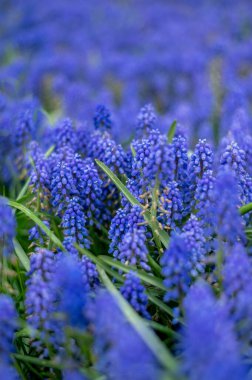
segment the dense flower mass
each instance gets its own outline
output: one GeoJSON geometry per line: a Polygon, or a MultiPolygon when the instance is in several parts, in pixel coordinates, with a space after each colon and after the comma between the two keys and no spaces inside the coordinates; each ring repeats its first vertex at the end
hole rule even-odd
{"type": "Polygon", "coordinates": [[[0,297],[0,330],[1,334],[0,353],[0,362],[1,376],[7,376],[4,378],[13,379],[17,379],[17,375],[12,365],[11,354],[15,352],[14,343],[14,334],[18,326],[17,319],[17,315],[14,304],[13,300],[9,296],[1,294],[0,297]]]}
{"type": "Polygon", "coordinates": [[[92,319],[94,324],[94,349],[98,359],[97,366],[102,373],[107,373],[110,379],[115,379],[124,378],[140,380],[152,380],[161,378],[161,368],[156,361],[151,350],[147,347],[142,339],[134,329],[130,326],[113,298],[108,293],[100,293],[97,298],[92,315],[92,319]],[[110,322],[112,318],[113,323],[110,322]]]}
{"type": "Polygon", "coordinates": [[[238,186],[234,176],[231,171],[226,170],[222,170],[217,176],[215,185],[214,189],[212,211],[212,222],[215,228],[217,234],[225,241],[232,244],[240,240],[244,240],[243,222],[241,217],[238,211],[239,200],[238,191],[238,186]]]}
{"type": "Polygon", "coordinates": [[[224,292],[227,298],[232,320],[235,322],[238,336],[242,338],[242,343],[244,346],[243,350],[247,353],[248,356],[251,356],[250,341],[251,343],[251,314],[252,310],[251,305],[251,298],[252,280],[251,282],[252,265],[251,261],[242,245],[237,244],[230,250],[226,252],[226,258],[223,270],[223,278],[224,292]]]}
{"type": "Polygon", "coordinates": [[[245,375],[238,349],[238,345],[234,333],[232,324],[228,319],[228,314],[225,306],[215,300],[213,295],[207,284],[200,282],[191,289],[185,301],[185,307],[187,327],[184,333],[182,343],[185,362],[185,372],[188,373],[189,379],[210,379],[218,379],[222,380],[227,379],[243,379],[245,375]],[[204,338],[207,336],[208,338],[207,343],[204,338]]]}
{"type": "Polygon", "coordinates": [[[73,256],[66,256],[61,258],[60,262],[58,264],[53,281],[55,287],[57,295],[57,309],[62,315],[62,317],[69,327],[80,328],[86,325],[86,321],[84,315],[84,309],[87,297],[84,285],[85,285],[84,280],[81,269],[80,261],[73,256]]]}
{"type": "Polygon", "coordinates": [[[251,1],[202,0],[198,2],[183,0],[171,1],[155,0],[92,0],[1,1],[0,24],[0,335],[0,379],[99,380],[250,380],[252,372],[252,129],[252,38],[251,1]]]}
{"type": "Polygon", "coordinates": [[[63,232],[65,237],[71,237],[75,241],[82,245],[89,247],[89,242],[87,238],[88,233],[86,227],[85,228],[86,222],[86,218],[83,210],[80,203],[80,199],[77,197],[72,197],[69,202],[62,218],[62,226],[63,232]]]}
{"type": "Polygon", "coordinates": [[[133,229],[133,232],[130,231],[125,234],[121,242],[118,247],[118,252],[115,256],[121,261],[128,264],[133,265],[138,265],[144,269],[148,271],[150,269],[147,263],[148,259],[147,258],[148,251],[146,245],[146,239],[145,235],[142,231],[137,229],[133,229]]]}
{"type": "Polygon", "coordinates": [[[156,123],[156,117],[153,106],[150,104],[148,104],[143,107],[142,108],[139,113],[137,119],[137,127],[139,135],[141,135],[148,134],[154,127],[156,123]]]}
{"type": "Polygon", "coordinates": [[[16,223],[11,209],[4,198],[0,198],[0,217],[1,221],[0,228],[0,239],[1,255],[7,255],[11,252],[12,248],[12,239],[15,237],[16,223]]]}
{"type": "Polygon", "coordinates": [[[26,284],[27,288],[25,304],[28,325],[39,332],[39,339],[34,338],[33,347],[42,355],[46,357],[48,356],[48,349],[46,346],[47,341],[54,349],[58,347],[58,340],[59,338],[57,328],[57,324],[53,315],[55,312],[55,306],[56,298],[52,281],[55,269],[55,260],[52,252],[44,249],[38,249],[31,257],[31,267],[26,284]]]}
{"type": "Polygon", "coordinates": [[[112,125],[111,117],[110,112],[104,105],[98,105],[96,108],[96,112],[94,118],[94,125],[96,129],[103,130],[110,130],[112,125]]]}
{"type": "Polygon", "coordinates": [[[163,256],[161,260],[162,269],[162,273],[165,279],[164,283],[167,289],[167,292],[165,296],[165,301],[175,300],[183,296],[188,290],[191,283],[191,272],[192,268],[191,255],[191,250],[187,242],[186,236],[184,234],[172,236],[169,248],[165,251],[163,256]]]}
{"type": "Polygon", "coordinates": [[[142,285],[140,280],[134,272],[129,272],[126,276],[124,284],[121,288],[120,290],[125,299],[129,300],[128,301],[137,312],[141,315],[146,318],[150,318],[150,316],[147,310],[148,298],[146,294],[144,286],[142,285]]]}

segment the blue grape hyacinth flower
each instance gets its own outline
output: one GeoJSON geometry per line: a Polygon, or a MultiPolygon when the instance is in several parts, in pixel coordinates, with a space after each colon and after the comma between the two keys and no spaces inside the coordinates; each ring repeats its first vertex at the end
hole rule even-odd
{"type": "Polygon", "coordinates": [[[131,305],[137,312],[145,318],[150,319],[150,315],[147,310],[148,301],[148,297],[146,293],[145,288],[141,283],[141,281],[137,275],[132,271],[129,272],[129,273],[125,275],[125,280],[123,285],[120,289],[121,293],[124,297],[131,305]]]}
{"type": "Polygon", "coordinates": [[[227,380],[240,380],[246,378],[245,370],[243,366],[239,352],[239,346],[235,336],[232,323],[228,316],[228,307],[215,299],[210,287],[201,280],[191,288],[184,302],[185,312],[185,326],[183,330],[181,346],[182,350],[183,368],[189,380],[227,380]]]}
{"type": "Polygon", "coordinates": [[[13,244],[12,241],[15,236],[16,232],[16,222],[12,210],[8,204],[6,199],[2,197],[0,197],[0,221],[1,219],[0,228],[0,255],[1,253],[5,256],[7,256],[12,252],[13,248],[13,244]]]}
{"type": "Polygon", "coordinates": [[[147,134],[155,127],[157,120],[157,118],[153,107],[152,104],[147,104],[143,107],[142,107],[137,117],[137,134],[140,136],[147,134]]]}
{"type": "Polygon", "coordinates": [[[95,129],[102,131],[110,130],[112,126],[112,124],[111,115],[109,110],[106,106],[102,105],[97,105],[94,117],[94,123],[95,129]]]}
{"type": "Polygon", "coordinates": [[[97,358],[96,367],[101,373],[112,379],[150,380],[161,380],[162,376],[162,371],[153,354],[143,341],[142,339],[130,324],[126,320],[113,297],[106,292],[102,291],[97,295],[90,319],[92,323],[94,331],[94,352],[97,358]]]}
{"type": "Polygon", "coordinates": [[[11,354],[15,352],[14,343],[14,334],[18,327],[18,318],[14,303],[12,299],[8,295],[0,294],[0,334],[1,338],[0,343],[0,372],[2,379],[11,380],[17,380],[18,378],[16,371],[12,365],[11,354]]]}

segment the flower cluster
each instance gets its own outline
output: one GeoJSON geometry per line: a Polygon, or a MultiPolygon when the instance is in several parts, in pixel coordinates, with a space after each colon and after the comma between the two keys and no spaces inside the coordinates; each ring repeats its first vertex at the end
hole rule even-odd
{"type": "Polygon", "coordinates": [[[16,223],[11,209],[8,205],[6,200],[5,199],[0,197],[0,217],[1,221],[0,228],[0,248],[2,252],[0,253],[5,256],[6,256],[10,254],[13,248],[12,244],[12,240],[15,236],[16,227],[16,223]]]}
{"type": "Polygon", "coordinates": [[[57,296],[57,311],[63,315],[64,322],[67,326],[75,328],[83,328],[86,324],[86,320],[84,314],[84,309],[86,302],[86,298],[87,298],[84,285],[86,284],[85,278],[83,278],[80,261],[71,255],[67,255],[62,257],[57,267],[53,281],[53,285],[56,290],[57,296]]]}
{"type": "Polygon", "coordinates": [[[142,339],[134,329],[126,320],[115,301],[108,293],[100,293],[97,298],[92,315],[92,319],[94,326],[94,351],[98,358],[97,367],[101,373],[106,373],[111,378],[118,379],[123,377],[138,380],[152,380],[161,378],[161,369],[151,351],[145,344],[142,339]]]}
{"type": "Polygon", "coordinates": [[[167,288],[167,292],[165,296],[165,300],[167,301],[179,299],[183,294],[187,293],[188,290],[191,283],[191,272],[192,268],[191,257],[191,252],[190,248],[187,243],[185,235],[174,235],[171,239],[169,248],[165,252],[161,259],[162,271],[163,276],[165,277],[164,284],[167,288]]]}
{"type": "Polygon", "coordinates": [[[142,135],[147,134],[153,129],[154,129],[157,119],[156,115],[155,114],[153,106],[150,104],[148,104],[141,108],[141,109],[138,115],[137,120],[137,130],[139,135],[142,135]]]}
{"type": "Polygon", "coordinates": [[[221,170],[217,176],[213,192],[213,202],[211,208],[212,218],[212,222],[214,226],[216,233],[225,241],[233,245],[237,240],[244,241],[245,237],[244,238],[243,222],[238,210],[239,203],[238,186],[234,176],[231,171],[225,170],[221,170]]]}
{"type": "Polygon", "coordinates": [[[184,211],[182,195],[179,189],[176,181],[168,182],[167,188],[164,189],[160,197],[159,212],[159,220],[164,227],[174,227],[177,222],[181,222],[183,215],[183,211],[184,211]]]}
{"type": "Polygon", "coordinates": [[[39,339],[35,338],[33,342],[33,346],[41,356],[48,357],[50,348],[58,349],[59,341],[61,340],[61,336],[59,336],[59,327],[53,315],[55,312],[55,306],[56,298],[52,280],[55,272],[55,261],[54,254],[50,251],[43,249],[38,249],[31,257],[31,267],[26,284],[27,288],[25,304],[28,324],[39,334],[39,339]],[[46,347],[47,343],[51,347],[46,347]]]}
{"type": "Polygon", "coordinates": [[[138,265],[147,271],[151,269],[148,264],[148,250],[146,244],[146,237],[143,231],[138,229],[133,229],[132,231],[128,231],[124,236],[122,240],[118,246],[118,250],[114,252],[114,256],[120,260],[121,262],[126,263],[130,265],[138,265]]]}
{"type": "Polygon", "coordinates": [[[98,105],[96,108],[96,112],[94,118],[94,124],[95,128],[100,130],[103,131],[110,130],[112,125],[111,117],[110,112],[104,105],[98,105]]]}
{"type": "Polygon", "coordinates": [[[233,321],[236,323],[238,337],[242,338],[244,349],[250,357],[251,353],[249,347],[251,339],[251,315],[252,311],[251,304],[251,295],[252,283],[251,279],[252,271],[252,263],[244,248],[241,244],[237,244],[226,253],[226,259],[223,270],[223,282],[225,294],[228,300],[228,304],[233,321]]]}
{"type": "Polygon", "coordinates": [[[87,238],[88,234],[86,227],[86,218],[83,209],[80,204],[78,197],[74,197],[70,199],[62,218],[62,223],[61,223],[63,231],[65,238],[70,237],[76,242],[87,247],[91,245],[87,238]]]}
{"type": "Polygon", "coordinates": [[[126,299],[139,314],[148,319],[150,318],[150,316],[147,310],[148,298],[146,294],[144,286],[142,285],[140,280],[134,272],[129,272],[125,277],[125,281],[123,285],[120,290],[125,299],[126,299]]]}
{"type": "Polygon", "coordinates": [[[251,378],[252,338],[252,263],[251,258],[252,216],[252,105],[251,0],[233,2],[201,0],[196,7],[193,1],[139,1],[27,0],[1,2],[0,23],[0,335],[0,376],[4,379],[42,379],[175,380],[247,380],[251,378]]]}
{"type": "Polygon", "coordinates": [[[1,376],[7,379],[13,380],[17,379],[17,375],[13,367],[12,368],[12,363],[10,355],[15,351],[13,341],[14,343],[14,334],[18,326],[17,319],[17,315],[15,307],[12,299],[8,296],[1,294],[0,297],[0,330],[1,334],[0,353],[0,364],[1,376]]]}
{"type": "Polygon", "coordinates": [[[207,284],[201,282],[192,287],[185,300],[185,308],[187,328],[184,331],[184,335],[182,340],[182,344],[184,359],[184,369],[187,374],[189,379],[245,379],[245,372],[239,355],[238,346],[234,333],[232,323],[229,321],[227,309],[222,304],[217,302],[207,284]],[[203,339],[208,336],[207,342],[203,339]]]}

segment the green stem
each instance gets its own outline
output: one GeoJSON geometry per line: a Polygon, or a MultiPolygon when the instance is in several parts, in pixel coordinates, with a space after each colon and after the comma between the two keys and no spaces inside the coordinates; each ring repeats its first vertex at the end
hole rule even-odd
{"type": "Polygon", "coordinates": [[[19,193],[16,200],[18,201],[25,195],[30,183],[30,177],[29,177],[19,193]]]}
{"type": "Polygon", "coordinates": [[[223,264],[223,260],[224,256],[223,255],[223,251],[221,247],[217,250],[216,256],[217,254],[217,276],[220,288],[221,286],[222,288],[222,276],[223,264]]]}
{"type": "Polygon", "coordinates": [[[161,268],[157,262],[152,258],[151,254],[148,254],[148,261],[152,269],[159,275],[161,274],[161,268]]]}
{"type": "Polygon", "coordinates": [[[244,215],[249,212],[252,211],[252,203],[249,203],[239,208],[239,211],[241,215],[244,215]]]}
{"type": "Polygon", "coordinates": [[[163,253],[160,237],[158,233],[159,228],[158,227],[158,223],[156,218],[157,214],[158,201],[158,197],[159,183],[158,176],[156,176],[155,186],[154,187],[152,191],[152,199],[151,212],[150,210],[151,216],[151,228],[153,232],[153,234],[154,240],[158,249],[159,253],[163,253]]]}
{"type": "Polygon", "coordinates": [[[164,326],[154,321],[147,321],[146,324],[152,328],[156,330],[164,333],[170,336],[178,338],[180,337],[180,335],[168,327],[166,326],[164,326]]]}

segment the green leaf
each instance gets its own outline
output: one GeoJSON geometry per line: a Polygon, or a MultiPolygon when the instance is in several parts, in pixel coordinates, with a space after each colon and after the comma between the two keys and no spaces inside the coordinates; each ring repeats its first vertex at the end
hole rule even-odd
{"type": "Polygon", "coordinates": [[[166,334],[169,336],[174,337],[179,337],[179,333],[178,335],[175,331],[168,327],[151,320],[150,321],[146,321],[146,325],[156,330],[166,334]]]}
{"type": "Polygon", "coordinates": [[[134,146],[131,144],[130,146],[133,157],[137,156],[136,155],[136,152],[134,146]]]}
{"type": "Polygon", "coordinates": [[[53,144],[45,153],[45,157],[48,158],[54,150],[55,148],[55,147],[53,144]]]}
{"type": "Polygon", "coordinates": [[[156,220],[152,222],[152,217],[150,213],[148,212],[147,211],[144,215],[145,218],[152,228],[154,235],[157,235],[164,246],[166,248],[168,247],[170,238],[166,231],[165,231],[161,229],[160,228],[156,220]]]}
{"type": "Polygon", "coordinates": [[[24,355],[18,354],[14,354],[12,355],[16,360],[24,362],[31,363],[38,366],[51,368],[60,369],[62,368],[62,365],[59,364],[52,361],[42,359],[24,355]]]}
{"type": "Polygon", "coordinates": [[[120,262],[108,256],[104,255],[99,255],[101,256],[98,256],[101,260],[110,265],[127,273],[131,271],[132,270],[136,273],[141,280],[160,289],[164,291],[167,291],[167,289],[163,284],[162,280],[152,275],[147,274],[143,271],[137,270],[136,267],[123,264],[120,262]]]}
{"type": "MultiPolygon", "coordinates": [[[[105,164],[100,161],[96,159],[97,160],[95,160],[97,164],[108,176],[117,187],[124,195],[132,205],[137,205],[143,209],[143,207],[141,203],[131,194],[127,188],[118,178],[105,164]]],[[[158,236],[164,246],[167,247],[169,242],[169,235],[163,230],[161,230],[156,219],[152,216],[150,212],[144,210],[144,211],[143,215],[146,221],[150,226],[152,230],[154,237],[158,236]]]]}
{"type": "Polygon", "coordinates": [[[17,201],[18,201],[22,200],[20,199],[23,198],[26,193],[30,183],[30,178],[28,178],[23,187],[19,193],[17,197],[17,201]]]}
{"type": "Polygon", "coordinates": [[[244,215],[249,212],[252,211],[252,203],[249,203],[239,208],[239,211],[241,215],[244,215]]]}
{"type": "Polygon", "coordinates": [[[109,168],[103,163],[97,159],[95,159],[95,160],[97,164],[107,175],[117,187],[125,196],[132,205],[137,205],[143,208],[140,202],[131,194],[127,188],[109,168]]]}
{"type": "MultiPolygon", "coordinates": [[[[152,295],[148,292],[147,293],[148,297],[151,302],[157,306],[162,310],[166,312],[167,314],[173,318],[174,318],[174,314],[172,309],[163,302],[156,297],[152,295]]],[[[178,318],[176,317],[181,324],[183,324],[183,320],[179,317],[178,318]]]]}
{"type": "Polygon", "coordinates": [[[17,202],[22,204],[26,204],[32,200],[33,198],[34,200],[34,194],[30,192],[28,192],[23,196],[21,197],[16,200],[17,202]]]}
{"type": "Polygon", "coordinates": [[[152,258],[151,254],[148,254],[148,262],[152,269],[153,269],[154,273],[155,273],[159,276],[161,276],[161,268],[159,264],[152,258]]]}
{"type": "Polygon", "coordinates": [[[122,312],[135,329],[142,339],[153,353],[163,367],[171,373],[175,375],[177,368],[177,363],[174,357],[170,353],[153,331],[147,327],[145,322],[135,311],[117,290],[106,274],[104,270],[98,267],[99,272],[103,282],[106,287],[116,300],[118,305],[122,312]]]}
{"type": "Polygon", "coordinates": [[[22,247],[16,238],[14,238],[13,241],[14,249],[17,256],[26,270],[27,271],[31,270],[30,269],[30,263],[29,259],[24,251],[22,247]]]}
{"type": "Polygon", "coordinates": [[[9,200],[8,201],[9,205],[14,208],[17,209],[22,212],[29,218],[35,222],[39,227],[49,238],[53,243],[61,249],[64,250],[64,247],[61,242],[49,228],[38,218],[38,216],[26,207],[23,205],[15,201],[9,200]]]}
{"type": "Polygon", "coordinates": [[[177,122],[178,121],[174,120],[170,127],[167,135],[168,141],[170,143],[171,143],[176,131],[177,122]]]}
{"type": "Polygon", "coordinates": [[[22,337],[29,337],[31,336],[31,332],[29,327],[25,327],[15,333],[15,339],[22,337]]]}

